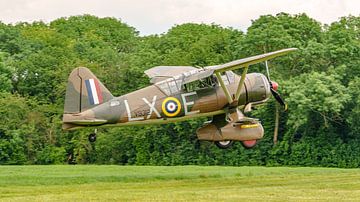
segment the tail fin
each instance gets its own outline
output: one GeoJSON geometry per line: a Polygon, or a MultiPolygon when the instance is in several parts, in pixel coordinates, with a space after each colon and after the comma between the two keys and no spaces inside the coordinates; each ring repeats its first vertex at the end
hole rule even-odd
{"type": "Polygon", "coordinates": [[[67,114],[79,113],[88,109],[92,108],[97,105],[107,101],[113,98],[113,95],[109,91],[97,78],[90,70],[84,67],[78,67],[72,71],[68,79],[68,82],[66,92],[64,109],[64,113],[67,114]]]}

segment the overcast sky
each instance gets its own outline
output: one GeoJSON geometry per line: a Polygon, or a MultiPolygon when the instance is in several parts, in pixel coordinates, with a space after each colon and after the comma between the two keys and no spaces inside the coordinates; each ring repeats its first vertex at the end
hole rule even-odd
{"type": "Polygon", "coordinates": [[[323,23],[328,24],[337,20],[342,16],[351,15],[360,16],[360,0],[0,0],[0,21],[7,23],[15,23],[21,21],[31,22],[37,20],[48,22],[57,18],[75,15],[86,14],[90,14],[102,17],[114,17],[118,18],[137,29],[143,35],[161,33],[165,32],[175,24],[180,24],[188,22],[207,23],[215,23],[224,26],[230,26],[245,31],[247,27],[251,24],[251,20],[257,19],[260,15],[271,14],[275,14],[281,12],[296,14],[304,12],[311,17],[323,23]]]}

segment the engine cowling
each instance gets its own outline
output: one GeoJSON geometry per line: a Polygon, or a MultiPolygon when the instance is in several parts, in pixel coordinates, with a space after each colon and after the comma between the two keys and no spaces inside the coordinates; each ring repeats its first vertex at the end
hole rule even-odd
{"type": "Polygon", "coordinates": [[[260,73],[251,73],[246,75],[245,85],[247,93],[247,103],[251,103],[254,105],[263,103],[267,101],[271,95],[270,86],[270,84],[266,76],[260,73]]]}

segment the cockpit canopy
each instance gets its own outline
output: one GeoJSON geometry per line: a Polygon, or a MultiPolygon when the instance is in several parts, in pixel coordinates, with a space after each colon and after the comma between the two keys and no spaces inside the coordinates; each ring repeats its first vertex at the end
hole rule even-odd
{"type": "MultiPolygon", "coordinates": [[[[217,79],[213,74],[213,69],[201,69],[193,67],[187,66],[158,66],[150,69],[144,72],[151,78],[151,83],[153,83],[163,91],[166,95],[170,95],[185,91],[189,92],[204,88],[211,88],[217,85],[219,85],[217,79]]],[[[235,74],[231,71],[226,71],[222,78],[226,86],[227,85],[235,82],[235,74]]]]}

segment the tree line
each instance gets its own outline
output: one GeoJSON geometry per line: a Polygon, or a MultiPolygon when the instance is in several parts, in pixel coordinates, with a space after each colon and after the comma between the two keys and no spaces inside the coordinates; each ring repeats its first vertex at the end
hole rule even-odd
{"type": "MultiPolygon", "coordinates": [[[[348,167],[359,167],[360,163],[360,39],[360,16],[351,16],[343,17],[329,25],[324,25],[304,14],[292,15],[284,13],[273,15],[264,15],[253,21],[245,33],[239,30],[214,24],[198,24],[190,23],[174,26],[165,33],[141,37],[136,29],[114,18],[100,18],[90,15],[74,16],[55,20],[49,23],[40,22],[9,24],[0,23],[0,164],[47,164],[80,163],[144,165],[258,165],[275,166],[282,165],[348,167]],[[269,61],[271,78],[279,83],[279,90],[289,105],[288,112],[280,111],[273,98],[262,106],[251,112],[250,116],[261,118],[265,131],[265,137],[254,149],[246,150],[239,144],[228,150],[220,150],[210,142],[197,142],[195,131],[207,119],[198,119],[163,125],[110,128],[99,130],[97,143],[88,143],[87,136],[91,131],[87,129],[67,132],[61,130],[61,123],[67,78],[73,67],[84,66],[89,67],[116,97],[149,85],[149,81],[142,71],[160,65],[175,65],[206,66],[224,63],[237,59],[290,47],[298,48],[298,52],[269,61]],[[278,112],[279,124],[277,143],[273,143],[273,133],[275,126],[275,117],[278,112]]],[[[264,64],[257,64],[248,70],[265,73],[264,64]]]]}

